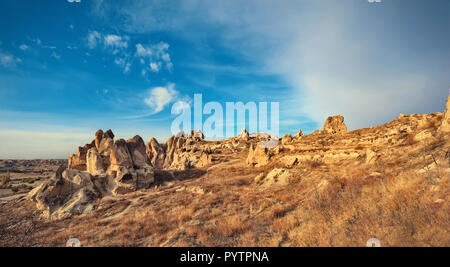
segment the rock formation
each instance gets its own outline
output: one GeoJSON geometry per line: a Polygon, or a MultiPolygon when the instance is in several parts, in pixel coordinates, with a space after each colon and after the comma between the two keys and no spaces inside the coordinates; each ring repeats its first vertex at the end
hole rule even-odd
{"type": "Polygon", "coordinates": [[[285,134],[282,139],[281,142],[284,145],[291,143],[293,140],[293,138],[291,134],[285,134]]]}
{"type": "Polygon", "coordinates": [[[190,137],[197,141],[203,141],[204,139],[204,135],[201,130],[191,130],[191,132],[190,137]]]}
{"type": "Polygon", "coordinates": [[[439,131],[445,133],[449,133],[450,131],[450,88],[449,90],[449,95],[446,104],[446,109],[443,116],[441,126],[439,127],[439,131]]]}
{"type": "Polygon", "coordinates": [[[327,118],[323,127],[323,132],[329,134],[340,134],[345,133],[347,132],[347,128],[345,124],[344,123],[344,117],[340,115],[336,115],[338,116],[332,116],[327,118]]]}
{"type": "Polygon", "coordinates": [[[301,137],[302,135],[303,137],[303,133],[301,129],[299,129],[298,133],[293,137],[296,139],[297,139],[301,137]]]}
{"type": "Polygon", "coordinates": [[[163,144],[159,144],[157,140],[154,138],[152,138],[146,147],[146,153],[152,165],[156,168],[163,168],[165,157],[165,148],[163,144]]]}
{"type": "Polygon", "coordinates": [[[244,128],[241,132],[237,137],[245,141],[248,141],[250,136],[248,131],[244,128]]]}
{"type": "Polygon", "coordinates": [[[60,219],[68,217],[74,214],[82,214],[93,209],[92,202],[101,196],[100,190],[97,187],[92,176],[86,172],[74,169],[67,169],[62,164],[52,178],[29,192],[27,198],[36,202],[37,208],[43,211],[43,216],[48,219],[60,219]]]}
{"type": "Polygon", "coordinates": [[[259,167],[267,165],[270,161],[271,155],[269,148],[264,147],[259,144],[255,145],[254,147],[253,143],[250,147],[248,156],[246,161],[248,165],[256,167],[259,167]]]}
{"type": "Polygon", "coordinates": [[[37,202],[38,208],[42,209],[48,218],[61,218],[75,214],[81,214],[90,208],[93,200],[110,194],[114,195],[127,193],[149,187],[154,181],[154,172],[146,153],[146,149],[142,138],[138,136],[127,140],[119,139],[114,142],[114,136],[111,129],[104,133],[100,129],[96,134],[95,139],[92,143],[78,149],[78,153],[69,157],[69,169],[61,166],[52,178],[30,192],[29,198],[37,202]]]}

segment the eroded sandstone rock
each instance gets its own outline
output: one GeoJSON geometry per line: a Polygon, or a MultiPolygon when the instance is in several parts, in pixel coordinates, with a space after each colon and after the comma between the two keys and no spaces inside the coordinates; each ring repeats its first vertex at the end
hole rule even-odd
{"type": "Polygon", "coordinates": [[[323,132],[329,134],[340,134],[345,133],[347,132],[347,128],[345,124],[344,123],[344,117],[340,115],[336,115],[338,116],[331,116],[327,118],[323,127],[323,132]]]}
{"type": "Polygon", "coordinates": [[[290,134],[285,134],[282,139],[281,141],[282,145],[286,145],[291,143],[293,140],[293,136],[290,134]]]}
{"type": "Polygon", "coordinates": [[[300,181],[300,177],[296,170],[281,168],[276,168],[272,170],[265,177],[261,174],[256,177],[255,177],[254,181],[262,187],[264,188],[268,188],[276,186],[286,186],[293,183],[300,181]]]}
{"type": "Polygon", "coordinates": [[[250,136],[248,131],[244,128],[238,136],[238,138],[242,139],[243,140],[248,141],[250,136]]]}
{"type": "Polygon", "coordinates": [[[92,143],[79,148],[77,154],[71,155],[69,159],[69,169],[62,165],[52,178],[30,192],[28,198],[36,202],[38,208],[44,211],[44,215],[51,219],[60,219],[76,214],[82,214],[92,209],[92,202],[96,199],[112,194],[113,195],[122,194],[149,187],[154,181],[154,172],[146,152],[145,145],[141,137],[137,136],[127,140],[119,139],[114,142],[114,135],[110,129],[104,133],[98,130],[92,143]]]}
{"type": "Polygon", "coordinates": [[[301,129],[299,129],[298,133],[293,137],[296,139],[297,139],[301,137],[302,135],[303,137],[303,133],[301,129]]]}
{"type": "Polygon", "coordinates": [[[441,126],[439,127],[439,131],[445,133],[449,133],[450,131],[450,88],[449,90],[449,95],[446,104],[446,109],[443,116],[441,126]]]}
{"type": "Polygon", "coordinates": [[[254,147],[253,144],[250,146],[249,153],[247,159],[247,164],[251,166],[258,167],[264,166],[268,164],[270,162],[271,154],[269,150],[269,148],[263,147],[259,144],[255,146],[254,147]]]}
{"type": "Polygon", "coordinates": [[[47,219],[61,219],[69,217],[76,214],[82,214],[92,210],[92,202],[102,196],[101,195],[100,191],[96,186],[91,175],[86,172],[73,169],[66,169],[64,165],[62,165],[53,176],[53,177],[31,191],[29,193],[27,197],[29,199],[35,201],[38,208],[43,211],[42,216],[47,219]]]}

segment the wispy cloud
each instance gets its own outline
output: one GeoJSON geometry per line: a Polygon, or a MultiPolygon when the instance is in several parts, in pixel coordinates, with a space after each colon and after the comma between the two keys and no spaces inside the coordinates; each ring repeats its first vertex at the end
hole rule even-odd
{"type": "Polygon", "coordinates": [[[124,37],[112,34],[109,34],[104,36],[104,43],[106,47],[109,47],[115,49],[123,49],[128,47],[128,42],[129,38],[128,36],[124,36],[124,37]]]}
{"type": "Polygon", "coordinates": [[[160,72],[162,68],[171,71],[173,67],[173,65],[169,51],[169,44],[162,42],[154,44],[144,45],[138,42],[135,46],[135,51],[129,51],[132,49],[129,44],[132,41],[128,35],[106,34],[96,31],[90,31],[86,37],[86,46],[91,49],[99,48],[115,56],[114,63],[122,68],[124,73],[129,73],[133,64],[136,61],[141,63],[141,74],[146,78],[148,73],[156,73],[160,72]]]}
{"type": "Polygon", "coordinates": [[[61,55],[57,54],[56,52],[52,52],[51,57],[58,60],[61,59],[61,55]]]}
{"type": "Polygon", "coordinates": [[[88,48],[93,49],[97,47],[97,46],[101,41],[101,36],[99,32],[95,31],[90,31],[86,39],[87,40],[87,44],[88,48]]]}
{"type": "Polygon", "coordinates": [[[148,97],[144,100],[147,105],[152,109],[152,114],[155,114],[160,112],[169,104],[173,102],[178,98],[179,92],[174,89],[174,84],[169,84],[168,86],[164,87],[155,87],[149,90],[148,95],[148,97]]]}
{"type": "Polygon", "coordinates": [[[171,71],[173,67],[173,63],[171,61],[171,57],[169,53],[169,43],[161,42],[156,44],[150,45],[144,45],[140,43],[136,44],[136,51],[135,55],[139,60],[139,61],[143,66],[141,73],[144,77],[148,72],[152,72],[156,73],[160,72],[161,68],[164,66],[167,70],[171,71]]]}
{"type": "Polygon", "coordinates": [[[115,64],[123,68],[123,72],[125,73],[129,73],[130,72],[131,64],[131,63],[122,58],[116,58],[114,61],[115,64]]]}
{"type": "Polygon", "coordinates": [[[29,46],[25,44],[23,44],[18,47],[23,51],[25,51],[29,49],[29,46]]]}
{"type": "Polygon", "coordinates": [[[23,59],[19,58],[18,58],[11,54],[0,51],[0,65],[6,68],[12,68],[16,67],[16,63],[21,63],[23,59]]]}

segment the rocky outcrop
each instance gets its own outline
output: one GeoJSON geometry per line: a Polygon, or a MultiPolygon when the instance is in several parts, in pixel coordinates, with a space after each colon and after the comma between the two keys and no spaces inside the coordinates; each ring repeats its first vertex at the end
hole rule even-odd
{"type": "Polygon", "coordinates": [[[340,134],[345,133],[347,132],[347,128],[345,124],[344,123],[344,117],[340,115],[336,115],[338,116],[332,116],[327,118],[323,127],[323,132],[329,134],[340,134]]]}
{"type": "Polygon", "coordinates": [[[158,169],[169,169],[184,170],[192,168],[200,168],[208,166],[212,163],[211,148],[212,145],[205,142],[203,133],[199,130],[192,130],[190,135],[186,135],[183,131],[179,131],[177,134],[169,138],[165,144],[159,144],[156,139],[152,138],[146,147],[146,154],[153,166],[158,169]]]}
{"type": "Polygon", "coordinates": [[[297,170],[288,169],[284,168],[275,168],[268,173],[266,177],[262,174],[261,174],[255,177],[254,182],[258,184],[260,186],[264,188],[268,188],[276,186],[286,186],[293,183],[300,181],[300,177],[297,173],[297,170]]]}
{"type": "Polygon", "coordinates": [[[439,127],[439,131],[445,133],[449,133],[450,131],[450,88],[449,90],[449,95],[446,104],[446,109],[443,116],[441,126],[439,127]]]}
{"type": "Polygon", "coordinates": [[[243,141],[248,141],[250,137],[250,135],[248,131],[244,128],[241,132],[237,137],[240,139],[245,140],[243,141]]]}
{"type": "Polygon", "coordinates": [[[82,147],[79,147],[77,153],[69,156],[68,161],[68,167],[71,169],[75,169],[83,171],[87,171],[87,159],[88,151],[93,148],[96,148],[97,152],[103,156],[107,156],[112,147],[114,136],[113,132],[110,129],[105,132],[98,130],[95,134],[95,139],[91,143],[86,145],[82,147]]]}
{"type": "Polygon", "coordinates": [[[285,134],[282,139],[281,141],[282,145],[286,145],[292,143],[293,140],[293,136],[290,134],[285,134]]]}
{"type": "Polygon", "coordinates": [[[204,135],[201,130],[191,130],[190,137],[195,140],[198,141],[203,141],[204,139],[204,135]]]}
{"type": "Polygon", "coordinates": [[[53,177],[31,191],[29,193],[27,198],[36,202],[37,208],[43,211],[42,216],[47,219],[61,219],[69,217],[75,214],[82,214],[88,212],[93,209],[92,202],[102,196],[101,195],[100,191],[97,187],[92,176],[88,173],[83,171],[72,169],[66,169],[64,165],[62,165],[53,176],[53,177]]]}
{"type": "Polygon", "coordinates": [[[113,145],[110,156],[110,165],[108,169],[109,189],[113,194],[122,194],[131,192],[143,188],[148,188],[154,181],[154,172],[146,153],[146,149],[142,137],[136,136],[135,137],[126,141],[122,139],[117,140],[113,145]]]}
{"type": "Polygon", "coordinates": [[[94,142],[91,143],[86,145],[82,147],[78,147],[78,150],[76,154],[72,154],[68,159],[68,164],[69,168],[84,171],[86,170],[86,158],[88,150],[95,146],[94,142]]]}
{"type": "Polygon", "coordinates": [[[28,197],[37,203],[38,208],[43,210],[46,217],[51,218],[63,218],[75,214],[81,214],[92,208],[92,201],[105,196],[128,193],[140,189],[149,187],[154,181],[154,172],[147,154],[145,145],[141,137],[137,136],[127,140],[119,139],[114,142],[114,135],[110,129],[104,133],[100,129],[92,143],[78,149],[77,154],[70,155],[68,168],[61,166],[52,178],[30,192],[28,197]]]}
{"type": "Polygon", "coordinates": [[[295,139],[299,139],[302,135],[303,137],[303,133],[301,129],[300,128],[298,132],[294,137],[295,139]]]}
{"type": "Polygon", "coordinates": [[[253,143],[250,147],[248,156],[246,161],[248,165],[256,167],[259,167],[267,165],[270,161],[271,155],[269,148],[264,147],[259,144],[254,146],[253,143]]]}
{"type": "Polygon", "coordinates": [[[163,144],[159,144],[157,140],[154,138],[152,138],[146,147],[146,153],[152,165],[156,168],[163,168],[165,157],[165,148],[163,144]]]}

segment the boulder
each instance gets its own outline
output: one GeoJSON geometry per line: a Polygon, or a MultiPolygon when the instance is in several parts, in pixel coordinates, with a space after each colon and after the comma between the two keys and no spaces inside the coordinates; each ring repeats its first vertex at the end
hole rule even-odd
{"type": "Polygon", "coordinates": [[[327,118],[323,127],[323,133],[330,134],[342,134],[347,132],[347,128],[345,124],[344,123],[344,117],[340,115],[336,115],[338,116],[332,116],[327,118]]]}
{"type": "Polygon", "coordinates": [[[271,154],[268,148],[257,145],[254,147],[252,143],[249,150],[249,153],[247,159],[247,164],[251,166],[258,167],[264,166],[268,164],[270,160],[271,154]]]}
{"type": "Polygon", "coordinates": [[[76,214],[82,214],[90,211],[93,207],[92,202],[102,196],[101,195],[92,180],[92,176],[88,173],[83,171],[65,169],[65,166],[62,165],[52,177],[28,193],[27,198],[36,202],[37,208],[43,211],[42,216],[47,219],[63,219],[76,214]]]}

